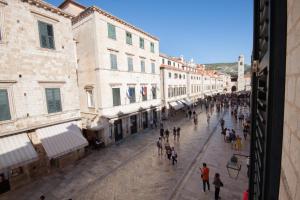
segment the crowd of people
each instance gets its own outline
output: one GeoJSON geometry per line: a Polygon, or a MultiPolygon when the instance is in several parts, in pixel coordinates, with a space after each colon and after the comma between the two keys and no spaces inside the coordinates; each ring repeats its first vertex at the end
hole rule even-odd
{"type": "MultiPolygon", "coordinates": [[[[168,129],[164,129],[164,127],[162,123],[161,122],[160,132],[160,136],[158,139],[157,143],[158,155],[162,156],[164,154],[163,152],[165,149],[165,154],[167,159],[171,161],[174,166],[177,162],[177,153],[175,150],[174,146],[171,146],[169,142],[170,132],[168,129]]],[[[181,128],[179,127],[174,127],[173,130],[173,136],[174,142],[179,142],[180,138],[180,134],[181,128]]]]}
{"type": "MultiPolygon", "coordinates": [[[[224,141],[230,143],[234,150],[242,150],[242,134],[243,134],[245,141],[249,133],[250,127],[249,112],[247,108],[249,105],[249,96],[241,97],[234,95],[218,95],[220,96],[210,97],[203,99],[198,102],[200,109],[206,111],[207,121],[209,127],[211,117],[215,108],[217,114],[223,111],[231,110],[232,117],[242,128],[243,133],[239,133],[235,129],[226,127],[225,121],[222,117],[220,120],[221,132],[224,136],[224,141]]],[[[160,136],[157,142],[158,154],[161,156],[165,154],[166,158],[171,161],[174,166],[177,162],[177,153],[175,150],[174,146],[170,146],[169,139],[170,135],[170,131],[161,124],[160,131],[160,136]]],[[[206,163],[203,163],[203,165],[200,169],[201,178],[203,183],[203,192],[210,191],[209,169],[206,163]]],[[[220,199],[220,190],[224,185],[221,179],[220,173],[215,173],[214,178],[212,182],[215,188],[215,200],[220,199]]],[[[194,109],[188,108],[185,112],[188,119],[193,121],[196,127],[198,123],[198,115],[194,109]]],[[[173,138],[174,144],[180,140],[180,127],[173,127],[173,138]]]]}

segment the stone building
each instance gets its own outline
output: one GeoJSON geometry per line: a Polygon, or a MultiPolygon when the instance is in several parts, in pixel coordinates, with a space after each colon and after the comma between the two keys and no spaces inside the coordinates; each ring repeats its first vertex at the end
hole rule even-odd
{"type": "Polygon", "coordinates": [[[161,91],[162,113],[162,118],[164,119],[168,117],[168,115],[174,113],[183,108],[187,105],[187,106],[191,106],[192,102],[188,97],[188,92],[189,88],[188,81],[188,76],[190,68],[185,65],[183,58],[176,58],[168,56],[164,54],[160,54],[160,67],[161,91]]]}
{"type": "Polygon", "coordinates": [[[1,183],[4,179],[12,189],[28,182],[33,178],[47,173],[50,169],[63,166],[81,157],[87,142],[81,133],[80,114],[76,72],[76,59],[70,15],[55,7],[39,0],[0,0],[0,120],[0,169],[1,183]]]}
{"type": "Polygon", "coordinates": [[[285,91],[284,114],[282,159],[281,166],[280,191],[279,200],[296,200],[300,198],[300,33],[300,1],[294,0],[287,0],[287,32],[286,55],[286,74],[285,91]]]}
{"type": "Polygon", "coordinates": [[[155,37],[119,18],[95,6],[87,7],[80,5],[72,0],[67,0],[60,5],[60,8],[76,16],[73,20],[73,32],[77,45],[80,106],[83,119],[84,133],[92,146],[98,140],[103,142],[107,145],[118,141],[127,136],[131,135],[149,128],[160,120],[160,82],[159,59],[159,40],[155,37]]]}

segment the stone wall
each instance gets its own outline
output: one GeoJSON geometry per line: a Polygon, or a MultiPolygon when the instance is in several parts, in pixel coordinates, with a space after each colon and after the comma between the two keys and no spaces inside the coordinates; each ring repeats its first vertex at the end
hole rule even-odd
{"type": "Polygon", "coordinates": [[[287,46],[286,69],[285,103],[284,124],[283,146],[282,157],[282,166],[281,177],[280,194],[279,199],[282,200],[290,199],[294,200],[299,199],[300,195],[300,55],[300,0],[287,0],[288,5],[287,36],[287,46]]]}
{"type": "Polygon", "coordinates": [[[0,88],[7,88],[8,90],[12,119],[7,121],[0,121],[0,135],[4,135],[32,128],[36,128],[44,124],[54,124],[62,121],[80,117],[78,91],[77,87],[75,43],[73,37],[71,22],[69,18],[62,16],[40,7],[18,0],[10,0],[5,3],[1,0],[0,5],[0,22],[2,38],[0,42],[0,88]],[[48,114],[46,100],[45,87],[59,87],[61,91],[62,108],[62,112],[52,114],[48,114]],[[40,48],[40,44],[38,26],[38,21],[42,21],[53,25],[54,35],[55,49],[40,48]]]}

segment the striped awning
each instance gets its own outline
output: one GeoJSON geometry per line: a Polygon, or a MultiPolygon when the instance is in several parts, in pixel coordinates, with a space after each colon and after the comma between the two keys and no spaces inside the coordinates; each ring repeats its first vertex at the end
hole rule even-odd
{"type": "Polygon", "coordinates": [[[34,161],[37,160],[38,156],[33,146],[26,133],[21,133],[21,134],[9,136],[1,138],[0,139],[0,172],[6,169],[19,167],[34,161]]]}
{"type": "Polygon", "coordinates": [[[83,136],[80,130],[76,121],[72,121],[72,122],[65,123],[43,128],[37,130],[37,135],[41,142],[47,154],[48,158],[56,158],[76,150],[84,147],[88,145],[87,141],[83,136]]]}

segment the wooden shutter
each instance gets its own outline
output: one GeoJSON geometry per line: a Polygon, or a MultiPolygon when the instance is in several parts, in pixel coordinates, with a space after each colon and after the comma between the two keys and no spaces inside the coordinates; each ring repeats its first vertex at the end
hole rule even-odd
{"type": "Polygon", "coordinates": [[[42,48],[46,48],[53,49],[55,48],[54,41],[54,37],[53,26],[50,24],[45,23],[41,21],[38,21],[39,34],[40,40],[40,45],[42,48]]]}
{"type": "Polygon", "coordinates": [[[141,60],[141,72],[145,72],[145,61],[143,60],[141,60]]]}
{"type": "Polygon", "coordinates": [[[251,151],[250,174],[250,199],[257,200],[261,200],[270,199],[274,200],[278,199],[280,179],[282,142],[284,110],[285,67],[286,47],[286,0],[254,0],[254,27],[253,62],[254,70],[252,78],[252,103],[251,151]]]}
{"type": "Polygon", "coordinates": [[[151,63],[151,70],[154,75],[155,72],[155,63],[151,63]]]}
{"type": "Polygon", "coordinates": [[[46,88],[46,96],[48,112],[49,113],[61,112],[62,110],[61,102],[61,98],[60,89],[58,88],[46,88]]]}
{"type": "Polygon", "coordinates": [[[117,69],[117,56],[114,54],[110,54],[111,69],[117,69]]]}
{"type": "Polygon", "coordinates": [[[109,23],[108,24],[108,37],[112,39],[116,39],[116,33],[115,26],[109,23]]]}
{"type": "Polygon", "coordinates": [[[120,97],[120,88],[112,88],[113,98],[113,106],[117,106],[121,104],[120,97]]]}
{"type": "Polygon", "coordinates": [[[6,89],[0,89],[0,121],[9,120],[11,119],[10,108],[9,106],[8,93],[6,89]]]}
{"type": "Polygon", "coordinates": [[[133,59],[130,57],[127,58],[128,62],[128,71],[133,71],[133,59]]]}

